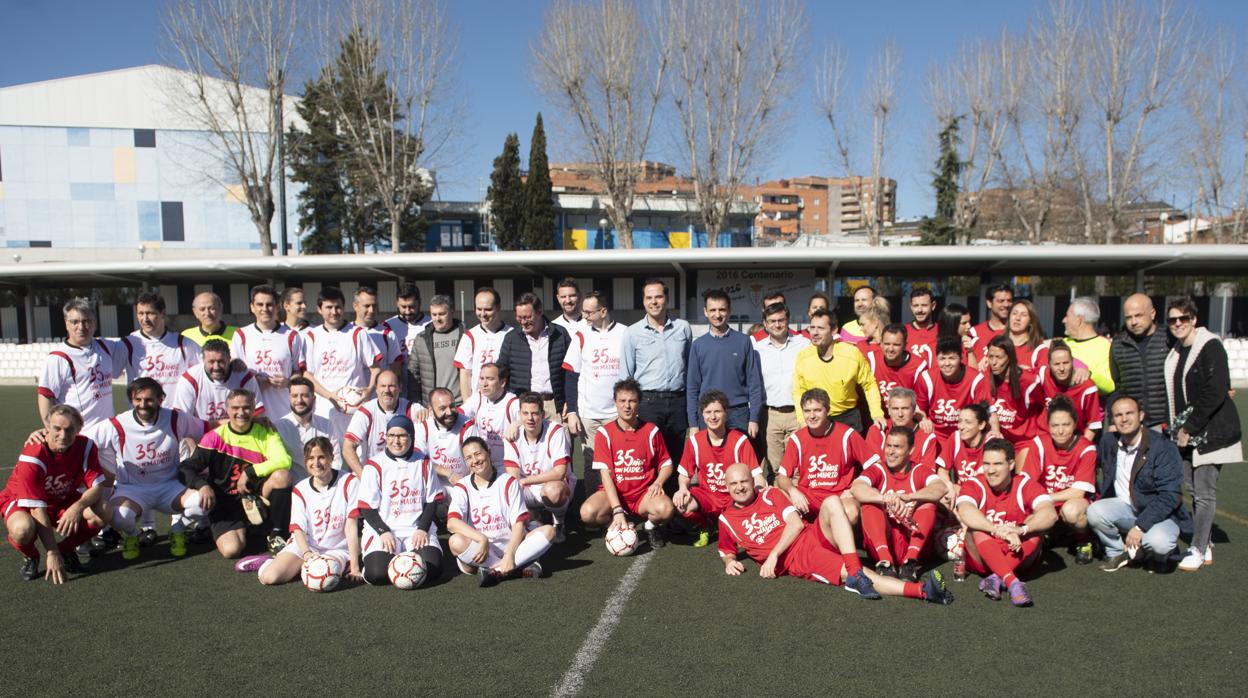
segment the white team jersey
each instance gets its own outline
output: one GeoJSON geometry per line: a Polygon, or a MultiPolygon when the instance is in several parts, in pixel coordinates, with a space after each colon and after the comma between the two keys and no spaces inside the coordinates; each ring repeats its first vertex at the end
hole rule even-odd
{"type": "MultiPolygon", "coordinates": [[[[366,462],[375,454],[385,452],[385,435],[390,419],[396,415],[403,415],[411,419],[414,412],[423,409],[419,403],[412,404],[400,397],[395,410],[388,412],[381,407],[378,397],[362,404],[352,416],[344,438],[356,445],[357,453],[361,463],[366,462]]],[[[424,440],[424,431],[418,424],[413,436],[415,448],[420,451],[426,451],[424,440]]]]}
{"type": "Polygon", "coordinates": [[[428,314],[424,314],[415,323],[408,323],[396,315],[385,321],[385,325],[397,340],[400,348],[403,353],[404,363],[408,361],[412,353],[413,344],[431,322],[431,318],[428,314]]]}
{"type": "Polygon", "coordinates": [[[573,336],[563,362],[565,369],[579,374],[577,389],[578,412],[580,416],[600,420],[607,420],[616,417],[613,392],[614,384],[620,379],[621,349],[628,328],[620,323],[613,322],[606,330],[590,328],[573,336]]]}
{"type": "Polygon", "coordinates": [[[259,415],[264,413],[264,404],[259,392],[257,382],[251,371],[232,371],[226,379],[219,383],[208,378],[203,363],[189,369],[183,375],[176,389],[172,408],[186,413],[200,419],[214,422],[228,419],[226,404],[229,393],[233,390],[241,388],[251,391],[256,397],[254,413],[259,415]]]}
{"type": "Polygon", "coordinates": [[[118,485],[135,484],[159,484],[176,480],[181,457],[180,440],[189,437],[198,442],[210,425],[183,412],[161,407],[156,421],[149,425],[141,424],[131,410],[96,425],[87,435],[98,445],[101,467],[114,475],[118,485]]]}
{"type": "Polygon", "coordinates": [[[380,355],[382,368],[389,367],[403,358],[403,348],[397,337],[386,324],[382,323],[368,330],[369,337],[380,355]]]}
{"type": "Polygon", "coordinates": [[[471,391],[476,392],[480,368],[485,364],[493,362],[498,358],[504,337],[512,328],[504,323],[497,332],[490,332],[479,324],[465,331],[457,347],[453,362],[456,368],[467,369],[471,372],[471,391]]]}
{"type": "Polygon", "coordinates": [[[490,448],[491,461],[497,471],[501,471],[504,455],[504,433],[509,426],[519,418],[519,402],[517,396],[506,391],[498,401],[492,401],[479,392],[475,392],[460,408],[460,411],[474,421],[480,434],[487,442],[490,448]]]}
{"type": "Polygon", "coordinates": [[[325,417],[315,414],[309,415],[309,423],[303,426],[293,412],[288,412],[273,422],[292,460],[291,477],[297,480],[307,476],[303,464],[303,446],[314,437],[321,436],[329,439],[334,448],[332,467],[337,470],[342,468],[341,441],[334,435],[332,423],[325,417]]]}
{"type": "MultiPolygon", "coordinates": [[[[264,331],[253,323],[236,330],[231,343],[231,357],[242,359],[248,368],[257,376],[282,376],[288,378],[305,368],[303,340],[300,334],[281,324],[274,331],[264,331]]],[[[260,394],[270,418],[280,417],[289,411],[289,395],[287,386],[277,387],[265,385],[260,388],[260,394]]]]}
{"type": "Polygon", "coordinates": [[[469,474],[462,455],[462,443],[470,437],[482,437],[474,420],[458,412],[457,421],[451,429],[445,429],[431,415],[424,424],[427,437],[427,451],[434,466],[444,472],[451,474],[453,482],[469,474]]]}
{"type": "Polygon", "coordinates": [[[473,477],[465,478],[451,487],[451,500],[448,510],[448,519],[455,518],[462,520],[487,537],[491,543],[502,548],[510,541],[512,526],[518,521],[528,521],[528,511],[524,504],[518,480],[507,473],[501,473],[484,489],[478,487],[473,477]]]}
{"type": "Polygon", "coordinates": [[[46,357],[38,381],[38,393],[58,404],[62,403],[77,408],[84,420],[84,428],[92,426],[115,415],[112,392],[112,379],[121,375],[123,368],[117,358],[117,347],[111,340],[94,338],[86,348],[75,347],[63,342],[46,357]]]}
{"type": "Polygon", "coordinates": [[[570,446],[566,429],[560,424],[543,419],[541,432],[535,442],[530,443],[527,436],[522,429],[516,441],[505,441],[504,467],[514,467],[520,470],[522,478],[534,477],[549,472],[559,465],[565,465],[565,481],[575,482],[570,455],[570,446]]]}
{"type": "Polygon", "coordinates": [[[550,322],[553,324],[559,325],[565,329],[570,336],[575,336],[576,333],[586,331],[589,326],[584,317],[578,320],[568,320],[561,312],[560,315],[550,322]]]}
{"type": "Polygon", "coordinates": [[[321,325],[308,331],[309,340],[305,345],[306,368],[327,390],[336,391],[344,387],[362,388],[369,386],[371,374],[370,368],[380,362],[382,357],[365,329],[348,322],[336,331],[321,325]]]}
{"type": "MultiPolygon", "coordinates": [[[[388,526],[396,531],[396,537],[405,538],[416,530],[418,521],[426,506],[433,506],[443,495],[442,484],[425,453],[414,449],[407,459],[393,458],[383,451],[365,464],[358,492],[356,509],[375,509],[388,526]]],[[[437,524],[432,522],[427,532],[431,539],[437,538],[437,524]]],[[[365,523],[365,538],[378,533],[365,523]]]]}
{"type": "Polygon", "coordinates": [[[171,407],[180,376],[187,370],[200,362],[201,347],[182,335],[168,330],[162,337],[152,338],[137,330],[120,340],[117,349],[127,375],[127,384],[140,377],[148,377],[157,381],[165,391],[162,406],[171,407]]]}
{"type": "Polygon", "coordinates": [[[318,553],[326,551],[345,551],[347,547],[345,525],[348,514],[354,510],[358,499],[357,492],[359,481],[354,474],[335,471],[333,481],[323,490],[318,490],[310,477],[299,481],[292,489],[289,531],[301,530],[307,538],[309,549],[318,553]]]}

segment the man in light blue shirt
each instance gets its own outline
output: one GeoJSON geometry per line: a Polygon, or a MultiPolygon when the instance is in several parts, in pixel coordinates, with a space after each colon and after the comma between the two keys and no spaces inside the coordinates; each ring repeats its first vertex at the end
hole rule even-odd
{"type": "Polygon", "coordinates": [[[679,463],[689,425],[686,415],[686,369],[692,338],[691,328],[685,320],[673,317],[667,311],[668,288],[662,280],[650,279],[643,284],[643,304],[646,314],[644,318],[629,326],[622,345],[621,378],[632,378],[641,385],[642,391],[639,415],[643,421],[654,423],[659,429],[674,463],[679,463]]]}

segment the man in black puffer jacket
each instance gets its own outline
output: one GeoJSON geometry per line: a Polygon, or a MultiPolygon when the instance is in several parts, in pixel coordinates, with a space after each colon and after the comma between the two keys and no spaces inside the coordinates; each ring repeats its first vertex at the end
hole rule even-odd
{"type": "Polygon", "coordinates": [[[516,326],[521,331],[508,333],[503,339],[497,362],[510,371],[509,390],[518,395],[531,391],[538,393],[543,399],[546,418],[558,423],[564,407],[565,374],[562,366],[571,339],[563,327],[547,321],[542,314],[542,302],[534,293],[524,293],[515,303],[516,326]]]}
{"type": "Polygon", "coordinates": [[[1170,348],[1170,335],[1164,331],[1158,332],[1153,303],[1147,295],[1136,293],[1125,299],[1123,313],[1125,330],[1114,337],[1110,352],[1111,375],[1115,384],[1115,392],[1104,401],[1109,405],[1117,396],[1125,394],[1135,397],[1144,413],[1145,426],[1151,428],[1165,423],[1168,415],[1167,389],[1165,379],[1165,360],[1170,348]]]}

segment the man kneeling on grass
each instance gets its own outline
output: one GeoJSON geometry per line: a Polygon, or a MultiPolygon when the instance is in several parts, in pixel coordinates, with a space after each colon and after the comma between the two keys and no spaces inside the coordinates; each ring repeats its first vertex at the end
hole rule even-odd
{"type": "Polygon", "coordinates": [[[991,600],[1000,600],[1002,587],[1007,589],[1013,604],[1020,607],[1032,606],[1032,599],[1025,585],[1018,576],[1036,565],[1042,553],[1042,535],[1059,520],[1051,498],[1043,486],[1024,474],[1014,474],[1014,446],[1006,439],[996,438],[984,444],[982,456],[983,474],[963,483],[956,501],[958,517],[967,528],[966,547],[968,570],[985,576],[978,587],[991,600]]]}
{"type": "MultiPolygon", "coordinates": [[[[847,579],[846,560],[821,531],[818,525],[804,521],[783,491],[773,487],[756,490],[749,466],[735,463],[726,469],[725,480],[733,503],[719,517],[719,551],[727,575],[740,576],[745,569],[737,554],[738,545],[760,565],[759,576],[770,578],[787,575],[839,586],[847,579]]],[[[846,583],[846,589],[858,593],[864,598],[877,599],[884,595],[925,599],[934,603],[950,604],[954,599],[938,570],[931,570],[921,582],[907,582],[879,575],[870,570],[860,569],[856,575],[866,575],[874,585],[863,590],[846,583]]]]}

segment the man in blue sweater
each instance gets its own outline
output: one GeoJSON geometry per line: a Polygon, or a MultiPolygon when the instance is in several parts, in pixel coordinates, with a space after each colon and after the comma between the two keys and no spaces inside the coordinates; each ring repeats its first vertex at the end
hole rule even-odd
{"type": "Polygon", "coordinates": [[[701,424],[697,406],[703,391],[721,390],[729,398],[728,427],[746,433],[752,440],[756,438],[764,401],[761,371],[758,357],[748,336],[729,327],[731,301],[727,293],[715,288],[704,295],[704,313],[710,327],[709,332],[693,341],[688,359],[686,399],[691,434],[696,433],[701,424]]]}

